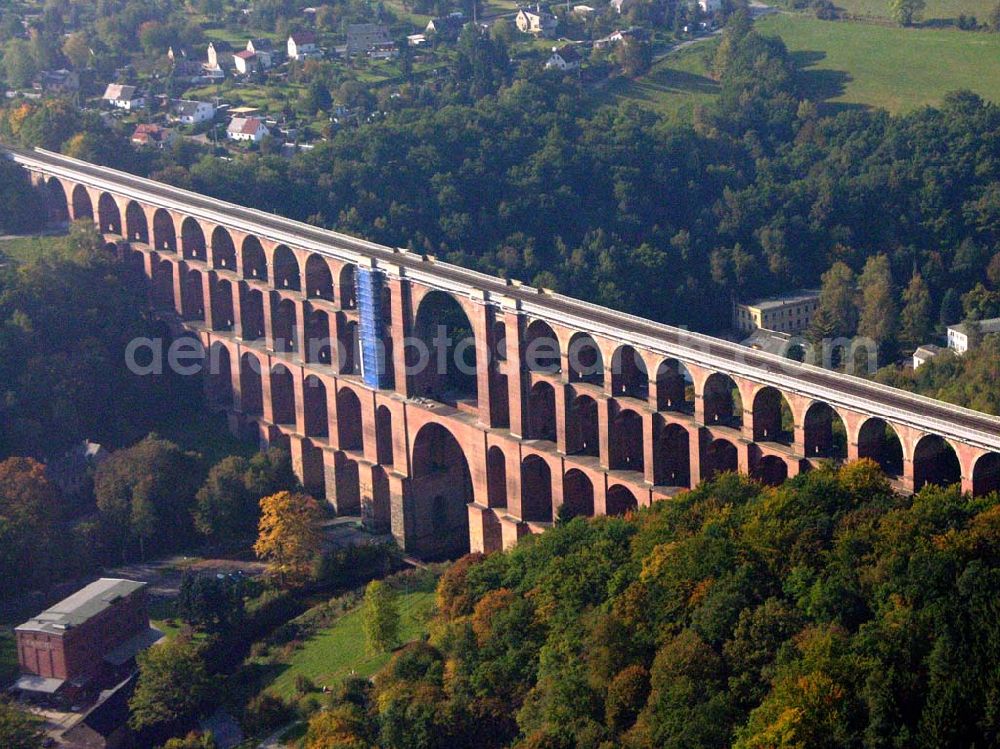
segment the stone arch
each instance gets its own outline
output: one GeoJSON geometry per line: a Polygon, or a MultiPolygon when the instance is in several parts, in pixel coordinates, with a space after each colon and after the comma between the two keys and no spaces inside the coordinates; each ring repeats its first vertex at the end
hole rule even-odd
{"type": "Polygon", "coordinates": [[[567,520],[577,517],[593,517],[595,513],[594,490],[592,481],[584,472],[578,469],[571,469],[564,474],[563,481],[563,503],[559,511],[560,519],[567,520]]]}
{"type": "Polygon", "coordinates": [[[329,315],[323,310],[310,309],[305,313],[305,328],[306,362],[315,363],[330,365],[332,361],[331,333],[329,315]]]}
{"type": "Polygon", "coordinates": [[[579,395],[574,398],[570,407],[567,422],[567,450],[568,454],[599,456],[600,446],[600,433],[597,402],[591,397],[586,395],[579,395]]]}
{"type": "Polygon", "coordinates": [[[364,439],[361,404],[357,394],[350,388],[344,387],[337,392],[337,422],[339,445],[342,450],[364,451],[364,439]]]}
{"type": "Polygon", "coordinates": [[[149,244],[149,228],[145,212],[139,204],[134,200],[130,200],[126,206],[126,232],[128,241],[136,241],[149,244]]]}
{"type": "Polygon", "coordinates": [[[301,290],[301,277],[298,262],[290,248],[285,245],[278,245],[275,249],[273,255],[274,283],[276,288],[294,290],[301,290]]]}
{"type": "Polygon", "coordinates": [[[342,268],[338,278],[340,306],[343,309],[355,309],[357,306],[356,299],[355,268],[353,264],[347,263],[342,268]]]}
{"type": "Polygon", "coordinates": [[[491,446],[487,452],[487,505],[492,508],[507,508],[507,500],[506,457],[499,446],[491,446]]]}
{"type": "Polygon", "coordinates": [[[291,300],[278,297],[272,301],[272,321],[273,347],[275,351],[287,353],[296,352],[297,348],[296,332],[297,326],[297,304],[291,300]]]}
{"type": "Polygon", "coordinates": [[[794,419],[791,408],[783,394],[777,388],[766,386],[759,389],[755,395],[752,403],[753,437],[755,442],[774,442],[790,446],[794,438],[794,419]]]}
{"type": "Polygon", "coordinates": [[[903,472],[903,450],[901,440],[893,427],[884,420],[872,417],[866,420],[859,429],[858,438],[858,458],[869,458],[878,463],[886,475],[893,477],[900,477],[903,472]]]}
{"type": "Polygon", "coordinates": [[[738,429],[742,427],[743,421],[743,409],[741,397],[735,381],[727,375],[717,372],[710,375],[705,382],[703,396],[705,419],[705,424],[725,426],[738,429]]]}
{"type": "Polygon", "coordinates": [[[548,374],[558,373],[561,369],[561,353],[558,339],[552,327],[543,320],[536,319],[527,326],[524,337],[524,366],[530,371],[548,374]]]}
{"type": "Polygon", "coordinates": [[[73,187],[72,196],[73,216],[74,220],[88,219],[93,220],[94,216],[93,206],[90,196],[83,184],[78,184],[73,187]]]}
{"type": "Polygon", "coordinates": [[[305,269],[306,281],[307,297],[334,301],[333,277],[328,263],[321,255],[314,253],[307,257],[305,269]]]}
{"type": "Polygon", "coordinates": [[[252,235],[248,235],[243,241],[241,249],[242,265],[242,274],[244,279],[251,279],[266,282],[268,278],[267,259],[262,245],[259,239],[252,235]]]}
{"type": "Polygon", "coordinates": [[[754,478],[766,485],[771,486],[778,486],[788,479],[788,468],[785,460],[777,456],[771,455],[765,455],[760,458],[754,470],[754,478]]]}
{"type": "Polygon", "coordinates": [[[234,273],[237,271],[237,256],[234,242],[229,231],[222,226],[217,226],[212,230],[211,240],[213,269],[224,269],[234,273]]]}
{"type": "Polygon", "coordinates": [[[165,251],[173,253],[177,252],[176,232],[174,222],[169,213],[164,208],[159,208],[154,212],[153,221],[153,232],[154,248],[159,251],[165,251]]]}
{"type": "Polygon", "coordinates": [[[978,497],[1000,491],[1000,453],[991,453],[982,454],[974,463],[972,475],[973,494],[978,497]]]}
{"type": "Polygon", "coordinates": [[[617,484],[610,487],[607,492],[606,499],[606,514],[609,516],[623,516],[638,509],[638,502],[633,492],[622,484],[617,484]]]}
{"type": "Polygon", "coordinates": [[[474,500],[470,469],[462,447],[450,430],[437,423],[428,423],[419,430],[414,440],[412,456],[412,475],[410,482],[414,510],[412,542],[407,542],[407,550],[425,557],[454,557],[469,552],[469,528],[467,504],[474,500]]]}
{"type": "Polygon", "coordinates": [[[257,340],[264,337],[265,328],[263,294],[260,290],[249,287],[245,282],[239,283],[241,327],[241,337],[247,341],[257,340]]]}
{"type": "Polygon", "coordinates": [[[303,382],[304,433],[308,437],[325,438],[329,436],[328,406],[325,382],[315,375],[308,375],[303,382]]]}
{"type": "Polygon", "coordinates": [[[216,274],[210,274],[212,315],[212,322],[213,330],[220,331],[232,330],[234,323],[233,288],[229,280],[222,278],[213,278],[216,274]]]}
{"type": "Polygon", "coordinates": [[[262,368],[257,357],[250,353],[244,353],[240,360],[240,410],[244,415],[256,417],[262,415],[263,410],[262,368]]]}
{"type": "Polygon", "coordinates": [[[665,422],[662,416],[654,415],[654,485],[690,487],[691,483],[690,456],[690,434],[686,428],[678,424],[665,422]]]}
{"type": "Polygon", "coordinates": [[[547,462],[542,458],[536,455],[528,455],[521,461],[521,515],[523,520],[527,522],[552,522],[553,516],[552,483],[551,470],[547,462]]]}
{"type": "Polygon", "coordinates": [[[181,248],[184,259],[193,260],[205,261],[207,257],[206,242],[201,226],[197,220],[191,217],[186,217],[181,224],[181,248]]]}
{"type": "Polygon", "coordinates": [[[205,320],[203,280],[201,272],[196,269],[187,269],[184,274],[182,288],[182,316],[184,320],[205,320]]]}
{"type": "Polygon", "coordinates": [[[49,218],[49,222],[57,224],[64,224],[70,221],[69,204],[64,186],[57,178],[53,177],[46,180],[46,201],[49,218]]]}
{"type": "Polygon", "coordinates": [[[805,413],[804,422],[805,454],[810,458],[828,458],[838,460],[845,460],[847,456],[847,437],[846,428],[843,420],[837,411],[827,403],[818,401],[811,404],[805,413]]]}
{"type": "Polygon", "coordinates": [[[476,401],[478,390],[474,329],[461,304],[450,294],[435,290],[426,295],[420,302],[416,312],[413,336],[422,343],[428,354],[425,361],[416,361],[420,353],[415,345],[408,348],[415,395],[430,398],[450,405],[462,401],[476,401]],[[442,349],[441,333],[447,341],[442,349]]]}
{"type": "Polygon", "coordinates": [[[656,373],[656,409],[662,411],[675,411],[685,413],[693,413],[694,407],[693,379],[690,372],[683,362],[673,358],[664,359],[658,366],[656,373]]]}
{"type": "Polygon", "coordinates": [[[736,446],[727,440],[719,438],[707,443],[701,462],[702,475],[705,480],[709,480],[724,472],[735,472],[739,470],[738,452],[736,446]]]}
{"type": "Polygon", "coordinates": [[[168,260],[162,259],[157,261],[154,257],[153,268],[153,274],[151,290],[153,306],[159,309],[175,309],[174,288],[174,264],[168,260]]]}
{"type": "Polygon", "coordinates": [[[210,346],[209,351],[207,375],[208,379],[208,394],[210,403],[217,409],[230,409],[233,405],[231,359],[228,348],[219,342],[215,342],[210,346]]]}
{"type": "Polygon", "coordinates": [[[390,466],[394,464],[393,434],[392,413],[386,405],[380,405],[376,410],[376,442],[377,462],[382,465],[390,466]]]}
{"type": "Polygon", "coordinates": [[[609,440],[610,466],[611,470],[623,470],[644,471],[644,446],[643,423],[642,416],[632,409],[621,409],[612,419],[609,440]]]}
{"type": "Polygon", "coordinates": [[[649,379],[645,362],[634,347],[630,345],[622,345],[617,348],[613,354],[611,367],[612,393],[615,397],[622,396],[647,400],[649,393],[649,379]]]}
{"type": "Polygon", "coordinates": [[[118,205],[110,193],[104,192],[100,194],[98,202],[98,212],[100,231],[103,233],[110,233],[119,235],[123,235],[121,215],[118,205]]]}
{"type": "Polygon", "coordinates": [[[960,463],[954,447],[945,439],[936,435],[925,435],[915,444],[913,456],[914,491],[919,491],[923,486],[930,484],[945,486],[961,482],[962,477],[960,463]]]}
{"type": "Polygon", "coordinates": [[[568,352],[569,382],[573,383],[578,382],[604,386],[604,362],[602,354],[595,340],[589,333],[579,332],[572,336],[567,348],[568,352]]]}
{"type": "Polygon", "coordinates": [[[291,371],[282,364],[277,364],[270,371],[270,393],[273,421],[277,424],[294,425],[296,421],[296,407],[294,381],[291,371]]]}
{"type": "Polygon", "coordinates": [[[347,320],[340,326],[338,346],[339,358],[339,374],[361,375],[361,370],[360,340],[357,321],[347,320]]]}
{"type": "Polygon", "coordinates": [[[540,381],[531,388],[528,400],[527,438],[555,442],[556,438],[556,413],[554,388],[548,382],[540,381]]]}

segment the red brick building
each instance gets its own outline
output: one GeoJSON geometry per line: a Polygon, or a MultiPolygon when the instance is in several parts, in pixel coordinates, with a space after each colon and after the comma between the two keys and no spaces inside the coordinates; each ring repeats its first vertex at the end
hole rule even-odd
{"type": "Polygon", "coordinates": [[[101,578],[36,616],[15,628],[19,663],[22,675],[15,686],[23,691],[47,694],[84,688],[92,681],[106,674],[112,674],[160,635],[149,626],[145,583],[121,579],[101,578]]]}

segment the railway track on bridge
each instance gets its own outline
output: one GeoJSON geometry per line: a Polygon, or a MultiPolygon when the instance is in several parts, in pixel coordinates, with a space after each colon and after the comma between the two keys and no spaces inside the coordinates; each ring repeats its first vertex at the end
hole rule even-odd
{"type": "Polygon", "coordinates": [[[4,147],[11,157],[24,166],[128,194],[212,220],[213,216],[255,227],[292,244],[315,249],[347,260],[372,259],[381,268],[400,268],[409,275],[453,293],[483,293],[485,303],[503,304],[512,299],[526,314],[570,322],[583,330],[604,329],[622,340],[636,342],[669,355],[707,362],[727,372],[751,373],[763,382],[769,381],[818,399],[838,401],[874,416],[887,417],[994,451],[1000,450],[1000,418],[875,383],[871,381],[757,351],[730,342],[626,314],[544,290],[536,289],[441,262],[429,256],[384,246],[266,212],[226,202],[136,176],[41,150],[28,151],[4,147]]]}

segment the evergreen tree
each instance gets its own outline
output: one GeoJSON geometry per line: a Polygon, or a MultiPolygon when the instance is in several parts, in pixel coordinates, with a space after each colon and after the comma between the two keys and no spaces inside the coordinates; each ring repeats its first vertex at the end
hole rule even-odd
{"type": "Polygon", "coordinates": [[[948,288],[942,299],[939,317],[940,324],[945,326],[955,324],[961,320],[963,314],[961,300],[957,291],[953,288],[948,288]]]}
{"type": "Polygon", "coordinates": [[[874,341],[883,360],[891,359],[898,321],[898,316],[888,258],[883,254],[868,259],[859,278],[859,286],[861,310],[858,326],[858,335],[874,341]]]}
{"type": "Polygon", "coordinates": [[[396,593],[381,581],[371,581],[365,589],[363,616],[363,623],[368,650],[373,653],[389,651],[399,644],[400,615],[396,593]]]}

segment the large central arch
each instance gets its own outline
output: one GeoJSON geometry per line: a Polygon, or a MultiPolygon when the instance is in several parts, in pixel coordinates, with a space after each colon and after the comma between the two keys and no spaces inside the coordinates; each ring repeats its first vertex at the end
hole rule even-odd
{"type": "Polygon", "coordinates": [[[425,558],[453,558],[469,552],[469,529],[467,504],[473,500],[473,488],[469,466],[462,447],[450,431],[440,424],[430,423],[421,428],[413,442],[411,490],[414,511],[408,521],[406,550],[425,558]]]}
{"type": "Polygon", "coordinates": [[[472,325],[458,301],[447,293],[434,290],[421,300],[416,314],[414,330],[416,340],[408,349],[408,367],[412,376],[415,394],[449,404],[477,400],[477,368],[475,342],[472,325]]]}

